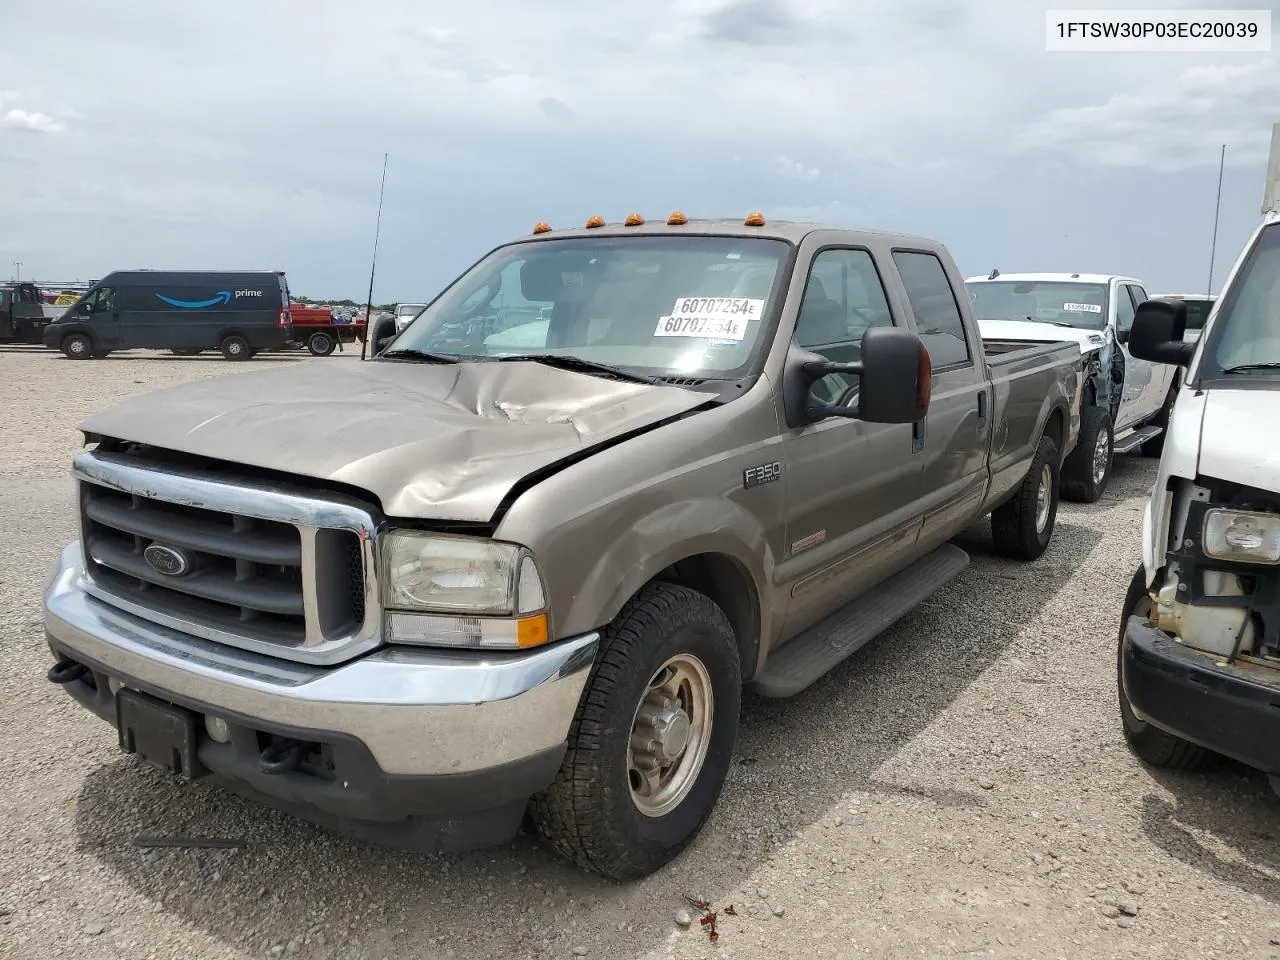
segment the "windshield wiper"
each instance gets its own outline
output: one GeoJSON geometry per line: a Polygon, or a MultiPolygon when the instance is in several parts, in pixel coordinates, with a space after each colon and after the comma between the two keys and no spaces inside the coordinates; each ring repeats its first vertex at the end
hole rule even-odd
{"type": "Polygon", "coordinates": [[[1275,370],[1280,369],[1280,362],[1258,362],[1254,363],[1241,364],[1223,368],[1222,373],[1229,374],[1260,370],[1275,370]]]}
{"type": "Polygon", "coordinates": [[[535,362],[558,368],[588,373],[611,375],[621,379],[655,385],[662,382],[657,378],[630,372],[618,367],[570,355],[530,354],[528,355],[510,355],[493,358],[499,362],[509,362],[518,361],[535,362]]]}
{"type": "Polygon", "coordinates": [[[457,363],[461,358],[457,356],[430,352],[411,348],[399,348],[386,351],[378,355],[381,358],[401,358],[428,362],[445,363],[457,363]]]}

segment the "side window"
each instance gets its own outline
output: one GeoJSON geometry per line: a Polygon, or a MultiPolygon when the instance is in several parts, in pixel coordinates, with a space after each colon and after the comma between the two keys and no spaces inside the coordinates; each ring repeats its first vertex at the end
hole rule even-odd
{"type": "MultiPolygon", "coordinates": [[[[797,321],[794,338],[797,345],[821,355],[834,362],[855,362],[860,358],[861,337],[871,326],[890,326],[893,322],[884,288],[871,256],[867,251],[858,249],[829,249],[818,253],[811,266],[797,321]]],[[[856,384],[856,378],[842,374],[832,374],[814,386],[818,395],[834,402],[856,384]]]]}
{"type": "Polygon", "coordinates": [[[894,250],[893,258],[903,282],[917,324],[918,332],[928,351],[935,369],[970,361],[971,357],[959,308],[950,282],[940,259],[935,254],[894,250]]]}
{"type": "Polygon", "coordinates": [[[1133,289],[1131,285],[1125,284],[1117,287],[1116,296],[1116,322],[1118,331],[1126,331],[1131,330],[1135,316],[1135,309],[1133,295],[1129,292],[1133,289]]]}
{"type": "Polygon", "coordinates": [[[1140,286],[1136,284],[1130,284],[1130,293],[1132,297],[1135,308],[1150,298],[1146,291],[1140,286]]]}
{"type": "Polygon", "coordinates": [[[88,299],[91,312],[109,312],[115,309],[116,297],[115,287],[100,287],[88,299]]]}

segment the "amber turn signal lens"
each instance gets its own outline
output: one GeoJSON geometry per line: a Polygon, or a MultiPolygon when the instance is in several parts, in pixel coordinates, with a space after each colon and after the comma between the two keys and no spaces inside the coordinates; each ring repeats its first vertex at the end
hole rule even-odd
{"type": "Polygon", "coordinates": [[[538,222],[533,229],[533,233],[535,235],[551,231],[551,226],[545,222],[538,222]]]}
{"type": "Polygon", "coordinates": [[[748,226],[761,226],[765,225],[765,218],[763,214],[759,212],[751,212],[745,219],[744,224],[748,226]]]}
{"type": "Polygon", "coordinates": [[[667,221],[668,225],[684,225],[689,221],[687,217],[682,211],[674,211],[669,217],[667,221]]]}
{"type": "Polygon", "coordinates": [[[547,615],[545,613],[522,618],[517,621],[517,646],[522,649],[542,645],[549,641],[549,631],[547,615]]]}
{"type": "Polygon", "coordinates": [[[625,226],[632,226],[643,225],[645,222],[644,217],[638,213],[632,213],[627,215],[625,222],[625,226]]]}
{"type": "Polygon", "coordinates": [[[604,218],[598,215],[590,216],[586,223],[586,228],[595,228],[604,226],[605,222],[604,218]]]}

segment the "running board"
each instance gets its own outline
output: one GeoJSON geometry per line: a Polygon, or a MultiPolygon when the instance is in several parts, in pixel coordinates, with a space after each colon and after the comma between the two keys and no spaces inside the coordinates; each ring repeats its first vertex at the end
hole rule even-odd
{"type": "Polygon", "coordinates": [[[1160,426],[1149,425],[1137,429],[1132,433],[1120,439],[1114,441],[1113,450],[1114,454],[1128,454],[1147,441],[1153,439],[1163,432],[1160,426]]]}
{"type": "Polygon", "coordinates": [[[760,695],[771,698],[791,697],[805,689],[912,610],[936,591],[959,575],[969,565],[970,557],[959,547],[947,544],[909,566],[791,640],[771,654],[751,684],[760,695]]]}

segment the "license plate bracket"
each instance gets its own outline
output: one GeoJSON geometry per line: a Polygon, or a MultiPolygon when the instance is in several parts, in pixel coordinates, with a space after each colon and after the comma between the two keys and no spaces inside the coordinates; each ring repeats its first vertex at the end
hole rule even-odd
{"type": "Polygon", "coordinates": [[[116,695],[117,725],[121,750],[138,756],[146,762],[180,779],[192,780],[202,775],[203,768],[198,759],[195,715],[190,711],[135,691],[120,689],[116,695]]]}

